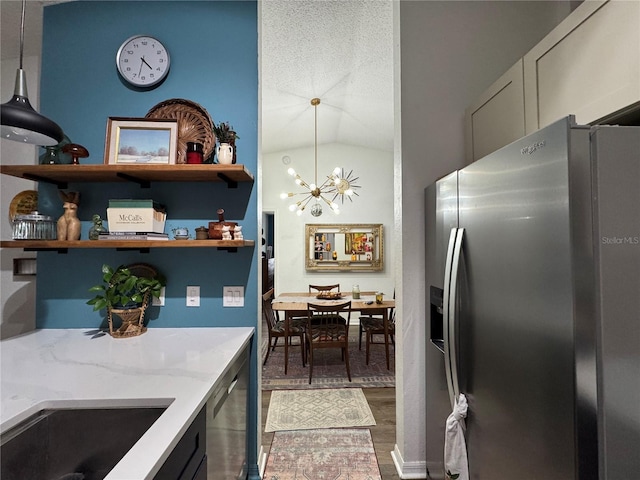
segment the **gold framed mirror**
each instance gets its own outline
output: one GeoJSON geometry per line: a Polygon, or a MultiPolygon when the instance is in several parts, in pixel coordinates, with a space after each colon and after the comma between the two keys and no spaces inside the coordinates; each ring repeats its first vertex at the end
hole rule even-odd
{"type": "Polygon", "coordinates": [[[384,263],[383,224],[305,224],[305,266],[307,271],[382,271],[384,263]]]}

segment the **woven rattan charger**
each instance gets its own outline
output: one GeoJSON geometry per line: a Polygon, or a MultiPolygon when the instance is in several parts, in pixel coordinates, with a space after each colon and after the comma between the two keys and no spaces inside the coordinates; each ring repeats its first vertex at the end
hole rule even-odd
{"type": "Polygon", "coordinates": [[[178,119],[178,149],[176,162],[180,164],[186,164],[186,154],[187,142],[194,142],[203,144],[203,157],[206,162],[213,154],[216,142],[216,138],[213,129],[213,122],[208,112],[201,106],[193,101],[182,99],[168,99],[152,107],[146,115],[146,118],[157,119],[178,119]]]}

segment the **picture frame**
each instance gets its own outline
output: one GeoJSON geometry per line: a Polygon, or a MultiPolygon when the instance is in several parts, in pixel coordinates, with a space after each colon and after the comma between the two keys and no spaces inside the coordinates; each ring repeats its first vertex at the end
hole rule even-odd
{"type": "Polygon", "coordinates": [[[177,119],[153,119],[143,118],[109,117],[106,132],[104,164],[133,165],[144,165],[175,164],[177,155],[178,124],[177,119]]]}
{"type": "Polygon", "coordinates": [[[367,271],[372,272],[384,271],[384,233],[382,224],[306,224],[304,237],[305,245],[305,270],[313,272],[367,271]]]}

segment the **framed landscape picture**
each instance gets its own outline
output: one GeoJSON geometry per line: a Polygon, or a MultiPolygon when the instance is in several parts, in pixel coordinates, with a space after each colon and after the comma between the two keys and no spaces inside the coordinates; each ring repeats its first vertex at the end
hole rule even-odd
{"type": "Polygon", "coordinates": [[[104,163],[109,164],[128,164],[133,165],[156,164],[176,164],[178,126],[176,119],[159,119],[111,117],[108,119],[105,146],[105,156],[104,163]]]}

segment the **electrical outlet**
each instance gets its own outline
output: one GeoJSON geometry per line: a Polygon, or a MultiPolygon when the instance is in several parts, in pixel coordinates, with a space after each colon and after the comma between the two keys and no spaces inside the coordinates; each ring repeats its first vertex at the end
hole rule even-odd
{"type": "Polygon", "coordinates": [[[187,286],[186,299],[186,307],[200,307],[200,286],[187,286]]]}
{"type": "Polygon", "coordinates": [[[244,286],[223,286],[223,307],[244,307],[244,286]]]}
{"type": "Polygon", "coordinates": [[[152,300],[152,306],[164,306],[165,304],[165,288],[167,287],[162,287],[162,289],[159,297],[153,297],[152,300]]]}

